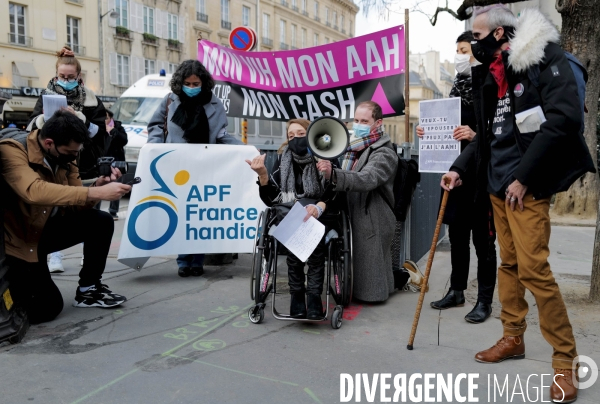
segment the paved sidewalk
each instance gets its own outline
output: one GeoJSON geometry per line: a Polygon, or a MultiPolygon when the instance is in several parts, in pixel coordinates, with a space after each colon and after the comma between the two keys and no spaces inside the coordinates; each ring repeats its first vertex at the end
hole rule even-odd
{"type": "MultiPolygon", "coordinates": [[[[250,324],[246,313],[251,304],[249,293],[249,255],[243,255],[231,265],[207,267],[203,277],[178,278],[174,257],[153,257],[141,272],[128,269],[116,261],[124,220],[119,220],[113,241],[105,281],[116,292],[130,298],[123,306],[112,310],[75,308],[71,306],[77,284],[81,246],[66,251],[64,274],[52,275],[64,296],[65,309],[55,321],[32,327],[21,345],[0,345],[0,403],[287,403],[340,403],[340,374],[406,373],[408,377],[415,373],[478,373],[476,396],[482,402],[491,402],[488,398],[488,377],[497,378],[501,385],[508,374],[509,388],[496,402],[533,402],[540,377],[527,378],[532,374],[551,373],[551,349],[540,334],[535,303],[530,294],[529,328],[526,335],[527,359],[491,365],[476,363],[473,359],[475,352],[493,345],[501,336],[498,302],[494,304],[494,317],[479,326],[466,323],[463,318],[475,303],[476,285],[472,280],[467,293],[468,305],[442,312],[429,308],[429,302],[443,296],[447,288],[450,271],[450,254],[442,244],[434,259],[429,292],[426,296],[413,352],[406,348],[418,295],[410,292],[395,293],[384,305],[354,304],[346,310],[341,330],[333,330],[328,322],[313,324],[277,321],[267,312],[261,325],[250,324]],[[523,397],[517,384],[517,375],[522,386],[523,397]]],[[[579,353],[591,357],[600,365],[600,305],[586,302],[589,286],[594,228],[553,226],[550,261],[567,303],[577,340],[579,353]]],[[[600,382],[591,388],[580,392],[578,403],[597,403],[600,396],[600,382]]],[[[288,301],[285,295],[277,295],[277,308],[286,313],[288,301]]],[[[466,396],[466,383],[461,383],[459,392],[466,396]]],[[[475,273],[473,256],[471,278],[475,273]]],[[[378,389],[375,402],[381,402],[378,389]]],[[[425,258],[419,266],[425,270],[425,258]]],[[[363,390],[362,402],[368,402],[363,390]]],[[[549,400],[544,388],[544,400],[549,400]]]]}

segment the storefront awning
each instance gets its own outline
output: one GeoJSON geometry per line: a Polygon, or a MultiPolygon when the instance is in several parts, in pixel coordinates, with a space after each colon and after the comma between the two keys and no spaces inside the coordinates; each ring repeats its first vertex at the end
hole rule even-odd
{"type": "Polygon", "coordinates": [[[39,77],[37,73],[33,64],[28,62],[20,62],[14,61],[13,63],[17,70],[20,76],[25,78],[38,79],[39,77]]]}

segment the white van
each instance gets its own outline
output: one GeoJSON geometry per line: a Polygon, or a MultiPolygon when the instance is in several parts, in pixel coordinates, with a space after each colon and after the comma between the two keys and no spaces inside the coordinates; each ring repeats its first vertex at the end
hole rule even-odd
{"type": "Polygon", "coordinates": [[[128,143],[125,147],[125,156],[131,173],[135,172],[138,158],[141,147],[145,145],[148,137],[147,126],[151,118],[164,98],[171,90],[170,86],[171,74],[152,74],[143,77],[125,91],[117,101],[111,108],[114,114],[114,119],[122,122],[122,124],[128,136],[128,143]]]}

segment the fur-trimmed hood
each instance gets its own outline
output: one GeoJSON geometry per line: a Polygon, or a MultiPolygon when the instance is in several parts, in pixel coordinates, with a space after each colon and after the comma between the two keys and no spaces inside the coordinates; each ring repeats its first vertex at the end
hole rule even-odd
{"type": "Polygon", "coordinates": [[[547,17],[538,10],[530,8],[521,12],[513,39],[509,41],[510,48],[509,53],[508,62],[511,68],[517,73],[525,72],[529,68],[541,62],[544,57],[544,50],[548,43],[559,43],[560,39],[560,35],[557,29],[547,17]]]}

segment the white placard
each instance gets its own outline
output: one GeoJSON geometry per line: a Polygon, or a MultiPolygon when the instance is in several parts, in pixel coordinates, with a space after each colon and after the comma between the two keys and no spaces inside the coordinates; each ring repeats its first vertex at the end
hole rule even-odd
{"type": "Polygon", "coordinates": [[[46,121],[50,119],[54,114],[54,113],[62,108],[67,108],[67,101],[66,96],[57,94],[50,94],[48,95],[43,95],[43,106],[44,120],[46,121]]]}
{"type": "Polygon", "coordinates": [[[128,212],[121,243],[118,260],[126,265],[140,269],[149,256],[202,253],[248,253],[253,250],[258,218],[265,207],[259,196],[256,174],[244,160],[258,156],[257,148],[249,146],[190,144],[147,144],[141,149],[135,176],[142,178],[142,182],[133,186],[128,212]]]}
{"type": "Polygon", "coordinates": [[[307,221],[303,221],[307,214],[306,209],[297,201],[290,211],[273,232],[273,236],[278,240],[291,252],[299,259],[303,262],[306,262],[324,235],[325,226],[312,216],[307,221]]]}
{"type": "Polygon", "coordinates": [[[461,98],[454,98],[419,101],[419,107],[420,113],[419,124],[424,130],[424,135],[419,142],[419,172],[446,173],[460,153],[460,142],[453,138],[453,132],[456,127],[460,126],[461,114],[461,98]]]}

